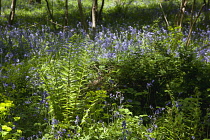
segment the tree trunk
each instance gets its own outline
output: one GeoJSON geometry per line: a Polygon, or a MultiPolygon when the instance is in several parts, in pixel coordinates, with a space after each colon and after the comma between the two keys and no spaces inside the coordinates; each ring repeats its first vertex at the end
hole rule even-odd
{"type": "Polygon", "coordinates": [[[28,4],[33,4],[35,2],[32,0],[27,1],[30,3],[28,4]]]}
{"type": "Polygon", "coordinates": [[[196,0],[193,0],[192,6],[191,9],[191,16],[190,25],[191,27],[194,19],[194,12],[196,9],[195,8],[196,4],[196,0]]]}
{"type": "Polygon", "coordinates": [[[204,21],[207,23],[208,22],[210,17],[209,16],[209,10],[210,0],[208,0],[208,2],[205,0],[204,1],[204,5],[205,3],[204,10],[204,21]]]}
{"type": "Polygon", "coordinates": [[[41,0],[36,0],[37,3],[41,4],[41,0]]]}
{"type": "Polygon", "coordinates": [[[65,15],[64,26],[67,26],[68,24],[68,0],[65,0],[65,15]]]}
{"type": "Polygon", "coordinates": [[[205,0],[203,1],[205,5],[205,9],[203,10],[208,11],[210,2],[210,0],[208,0],[208,3],[207,0],[205,0]]]}
{"type": "Polygon", "coordinates": [[[182,26],[183,22],[184,16],[185,11],[188,0],[182,0],[180,7],[180,11],[178,15],[177,24],[178,27],[180,27],[179,31],[181,31],[182,26]]]}
{"type": "Polygon", "coordinates": [[[203,0],[203,2],[205,5],[205,6],[204,10],[207,11],[207,4],[206,0],[203,0]]]}
{"type": "MultiPolygon", "coordinates": [[[[33,0],[29,0],[29,4],[34,4],[35,1],[33,0]]],[[[41,4],[41,0],[36,0],[36,4],[37,3],[41,4]]]]}
{"type": "Polygon", "coordinates": [[[85,21],[85,17],[84,17],[82,5],[81,0],[78,0],[78,5],[81,19],[81,21],[83,28],[86,32],[87,34],[88,32],[88,30],[87,25],[85,21]]]}
{"type": "Polygon", "coordinates": [[[104,5],[105,0],[102,0],[102,4],[98,15],[98,21],[101,21],[102,19],[102,12],[104,5]]]}
{"type": "Polygon", "coordinates": [[[93,0],[92,9],[92,28],[96,28],[97,20],[97,14],[98,4],[97,0],[93,0]]]}
{"type": "Polygon", "coordinates": [[[210,4],[210,0],[208,0],[208,4],[207,5],[209,10],[210,6],[209,8],[210,4]]]}
{"type": "Polygon", "coordinates": [[[10,25],[12,25],[14,21],[15,14],[16,0],[12,0],[11,9],[11,10],[8,23],[10,25]]]}
{"type": "Polygon", "coordinates": [[[96,30],[97,19],[98,15],[97,17],[98,13],[98,1],[97,0],[93,0],[92,9],[92,28],[93,30],[91,38],[94,39],[95,38],[96,30]]]}
{"type": "Polygon", "coordinates": [[[0,1],[0,16],[1,14],[1,6],[2,8],[1,3],[2,3],[1,0],[0,1]]]}
{"type": "Polygon", "coordinates": [[[45,0],[47,5],[47,9],[51,20],[53,24],[55,31],[56,29],[56,25],[54,24],[54,20],[52,12],[51,12],[48,0],[45,0]]]}

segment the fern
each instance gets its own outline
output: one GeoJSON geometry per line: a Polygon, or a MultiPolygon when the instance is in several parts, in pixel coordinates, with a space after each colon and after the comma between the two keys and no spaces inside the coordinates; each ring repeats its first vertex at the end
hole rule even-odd
{"type": "Polygon", "coordinates": [[[87,85],[88,69],[90,62],[90,58],[87,53],[87,49],[81,47],[77,48],[72,45],[72,46],[60,48],[59,52],[53,53],[46,57],[41,59],[41,63],[39,65],[39,71],[40,79],[43,83],[40,87],[48,92],[49,96],[47,97],[49,105],[49,113],[51,116],[51,120],[55,119],[62,123],[62,127],[66,129],[70,129],[70,126],[74,125],[74,121],[77,115],[82,116],[84,108],[83,101],[84,103],[83,97],[83,90],[85,89],[85,85],[87,85]]]}

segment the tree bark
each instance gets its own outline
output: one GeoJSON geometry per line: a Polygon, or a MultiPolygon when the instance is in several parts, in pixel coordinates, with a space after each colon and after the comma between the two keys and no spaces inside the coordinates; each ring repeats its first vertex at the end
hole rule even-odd
{"type": "Polygon", "coordinates": [[[104,5],[105,0],[102,0],[102,4],[98,15],[98,21],[101,21],[102,19],[102,12],[104,5]]]}
{"type": "Polygon", "coordinates": [[[193,28],[193,26],[194,26],[202,11],[205,5],[206,4],[203,4],[199,11],[198,15],[196,16],[193,22],[192,24],[191,22],[191,25],[188,35],[186,43],[186,47],[188,47],[190,43],[191,38],[190,40],[193,28]]]}
{"type": "Polygon", "coordinates": [[[84,17],[82,5],[81,0],[78,0],[78,5],[81,19],[81,21],[83,28],[86,32],[87,34],[88,32],[88,30],[87,25],[85,21],[85,17],[84,17]]]}
{"type": "Polygon", "coordinates": [[[65,15],[64,19],[65,17],[64,22],[64,26],[67,26],[68,24],[68,0],[65,0],[65,15]]]}
{"type": "Polygon", "coordinates": [[[188,0],[182,0],[180,7],[180,11],[178,15],[177,24],[178,27],[180,27],[179,31],[181,31],[182,26],[183,22],[184,16],[185,11],[188,0]]]}
{"type": "Polygon", "coordinates": [[[204,9],[204,21],[207,23],[208,22],[210,17],[209,16],[209,10],[210,0],[208,0],[208,2],[205,0],[204,1],[204,6],[205,4],[204,9]]]}
{"type": "MultiPolygon", "coordinates": [[[[47,8],[50,18],[54,24],[54,18],[52,12],[51,12],[48,0],[45,0],[47,5],[47,8]]],[[[53,24],[55,30],[56,30],[56,26],[57,25],[53,24]]]]}
{"type": "Polygon", "coordinates": [[[0,16],[1,14],[1,6],[2,8],[1,2],[2,4],[1,0],[0,1],[0,16]]]}
{"type": "Polygon", "coordinates": [[[92,28],[96,28],[97,20],[97,14],[98,4],[97,0],[93,0],[92,9],[92,28]]]}
{"type": "Polygon", "coordinates": [[[36,0],[37,3],[41,4],[41,0],[36,0]]]}
{"type": "Polygon", "coordinates": [[[169,23],[167,19],[167,17],[164,11],[161,3],[159,3],[161,9],[163,14],[164,19],[166,23],[166,26],[169,27],[169,23]]]}
{"type": "Polygon", "coordinates": [[[191,15],[190,26],[191,28],[194,18],[194,13],[195,9],[194,9],[196,4],[196,0],[193,0],[192,6],[191,9],[191,15]]]}
{"type": "Polygon", "coordinates": [[[210,7],[209,8],[210,5],[210,0],[208,0],[208,5],[207,3],[208,10],[210,7]]]}
{"type": "Polygon", "coordinates": [[[12,25],[14,21],[15,13],[16,4],[16,0],[12,0],[11,9],[11,10],[8,23],[10,25],[12,25]]]}
{"type": "Polygon", "coordinates": [[[33,4],[33,0],[29,0],[29,4],[33,4]]]}
{"type": "Polygon", "coordinates": [[[207,0],[204,0],[203,2],[205,5],[205,9],[203,10],[208,11],[210,2],[210,0],[208,0],[208,3],[207,0]]]}
{"type": "MultiPolygon", "coordinates": [[[[29,4],[34,4],[34,0],[29,0],[29,4]]],[[[41,4],[41,0],[36,0],[36,3],[41,4]]]]}
{"type": "Polygon", "coordinates": [[[94,39],[95,38],[96,30],[97,19],[98,15],[97,17],[98,13],[98,1],[97,0],[93,0],[92,9],[92,28],[93,30],[91,38],[94,39]]]}

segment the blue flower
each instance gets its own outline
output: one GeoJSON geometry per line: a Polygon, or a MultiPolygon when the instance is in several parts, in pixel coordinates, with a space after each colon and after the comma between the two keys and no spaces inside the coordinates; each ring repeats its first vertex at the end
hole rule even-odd
{"type": "Polygon", "coordinates": [[[52,119],[52,124],[56,124],[55,125],[59,123],[59,121],[55,119],[52,119]]]}
{"type": "Polygon", "coordinates": [[[147,128],[147,132],[152,133],[153,132],[153,128],[149,128],[148,130],[147,128]]]}
{"type": "Polygon", "coordinates": [[[175,101],[175,106],[178,107],[183,106],[177,101],[175,101]]]}
{"type": "Polygon", "coordinates": [[[161,112],[158,108],[155,112],[156,115],[160,113],[161,113],[161,112]]]}
{"type": "Polygon", "coordinates": [[[127,102],[132,102],[132,100],[130,99],[128,99],[127,102]]]}
{"type": "Polygon", "coordinates": [[[3,50],[4,49],[0,48],[0,54],[3,54],[3,50]]]}
{"type": "Polygon", "coordinates": [[[25,101],[25,104],[30,104],[32,102],[30,101],[25,101]]]}
{"type": "Polygon", "coordinates": [[[3,86],[6,87],[9,85],[7,83],[3,83],[3,86]]]}
{"type": "Polygon", "coordinates": [[[75,124],[78,125],[80,120],[79,121],[79,116],[77,115],[76,117],[75,124]]]}
{"type": "Polygon", "coordinates": [[[152,80],[149,84],[148,82],[146,86],[147,88],[148,90],[152,85],[153,87],[154,80],[152,80]]]}
{"type": "Polygon", "coordinates": [[[126,129],[126,121],[123,121],[122,124],[122,128],[125,129],[126,129]]]}
{"type": "Polygon", "coordinates": [[[170,100],[167,104],[166,102],[166,106],[170,105],[171,103],[171,102],[170,100]]]}
{"type": "Polygon", "coordinates": [[[14,90],[16,86],[14,85],[16,84],[12,84],[12,89],[14,90]]]}

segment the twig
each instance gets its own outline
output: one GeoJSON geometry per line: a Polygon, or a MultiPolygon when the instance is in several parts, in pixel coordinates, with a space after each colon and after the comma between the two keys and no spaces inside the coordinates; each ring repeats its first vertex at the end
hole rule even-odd
{"type": "Polygon", "coordinates": [[[194,24],[195,24],[200,15],[202,10],[205,5],[206,4],[203,4],[197,16],[191,25],[187,39],[186,43],[186,47],[189,46],[191,36],[194,24]]]}
{"type": "Polygon", "coordinates": [[[181,32],[183,19],[184,17],[185,10],[188,0],[182,0],[180,7],[180,11],[178,15],[177,14],[178,17],[177,22],[177,26],[181,27],[179,28],[179,32],[181,32]]]}
{"type": "Polygon", "coordinates": [[[66,28],[66,27],[53,21],[51,20],[47,20],[54,24],[60,27],[65,28],[66,28]]]}
{"type": "Polygon", "coordinates": [[[164,11],[161,3],[159,3],[161,9],[163,13],[163,14],[167,27],[169,26],[168,19],[167,21],[166,15],[164,11]]]}

